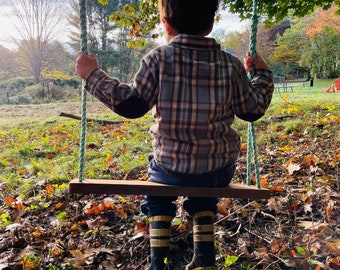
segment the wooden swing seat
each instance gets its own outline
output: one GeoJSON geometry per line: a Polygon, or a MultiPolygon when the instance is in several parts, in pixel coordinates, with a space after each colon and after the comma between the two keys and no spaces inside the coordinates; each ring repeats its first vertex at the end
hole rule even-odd
{"type": "Polygon", "coordinates": [[[254,186],[250,186],[241,184],[231,184],[226,187],[204,187],[182,186],[170,185],[138,180],[116,180],[94,179],[85,179],[81,182],[77,179],[73,179],[69,184],[69,193],[92,194],[109,194],[132,195],[170,196],[180,196],[203,197],[230,198],[255,199],[270,199],[270,190],[266,189],[260,189],[254,186]]]}

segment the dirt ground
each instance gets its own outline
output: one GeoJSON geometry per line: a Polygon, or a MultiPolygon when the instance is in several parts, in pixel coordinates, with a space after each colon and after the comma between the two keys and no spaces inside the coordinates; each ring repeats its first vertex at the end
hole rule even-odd
{"type": "MultiPolygon", "coordinates": [[[[22,118],[26,119],[29,118],[38,118],[47,119],[47,118],[59,116],[61,112],[72,114],[79,116],[81,115],[81,102],[72,102],[68,103],[62,103],[40,104],[18,105],[4,105],[0,106],[0,120],[7,120],[22,118]]],[[[88,115],[99,113],[106,111],[111,111],[99,102],[87,102],[86,106],[86,110],[88,115]]]]}

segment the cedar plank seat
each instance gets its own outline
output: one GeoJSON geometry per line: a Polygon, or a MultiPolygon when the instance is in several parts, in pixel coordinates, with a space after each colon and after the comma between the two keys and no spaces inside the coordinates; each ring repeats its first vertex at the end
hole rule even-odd
{"type": "Polygon", "coordinates": [[[85,179],[81,182],[77,179],[73,179],[69,184],[69,193],[92,194],[110,194],[133,195],[169,196],[180,196],[203,197],[232,198],[255,199],[270,199],[270,190],[266,189],[260,189],[254,186],[250,186],[241,184],[231,184],[226,187],[204,187],[182,186],[170,185],[138,180],[121,180],[89,179],[85,179]]]}

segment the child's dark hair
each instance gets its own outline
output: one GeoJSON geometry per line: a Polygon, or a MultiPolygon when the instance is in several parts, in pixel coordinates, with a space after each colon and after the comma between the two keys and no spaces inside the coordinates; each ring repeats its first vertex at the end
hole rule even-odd
{"type": "Polygon", "coordinates": [[[192,35],[200,34],[210,29],[214,22],[214,18],[219,4],[219,0],[160,0],[164,14],[165,19],[171,24],[174,29],[180,33],[185,34],[194,34],[192,35]]]}

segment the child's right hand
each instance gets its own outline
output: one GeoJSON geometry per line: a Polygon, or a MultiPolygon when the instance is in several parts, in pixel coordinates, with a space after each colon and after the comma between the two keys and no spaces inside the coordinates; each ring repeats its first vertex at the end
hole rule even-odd
{"type": "Polygon", "coordinates": [[[97,60],[93,54],[90,54],[86,55],[80,52],[79,52],[76,60],[75,69],[78,76],[85,80],[86,80],[89,75],[96,69],[99,68],[99,65],[97,60]]]}
{"type": "Polygon", "coordinates": [[[257,53],[256,56],[254,58],[250,56],[250,52],[248,51],[244,60],[245,67],[247,72],[251,72],[253,70],[257,70],[261,69],[268,70],[268,67],[261,57],[257,53]]]}

